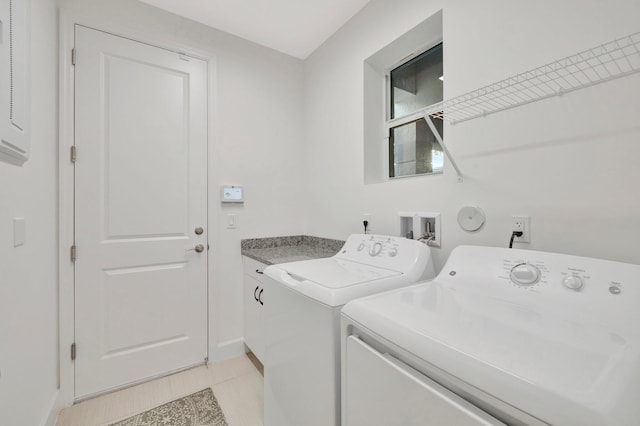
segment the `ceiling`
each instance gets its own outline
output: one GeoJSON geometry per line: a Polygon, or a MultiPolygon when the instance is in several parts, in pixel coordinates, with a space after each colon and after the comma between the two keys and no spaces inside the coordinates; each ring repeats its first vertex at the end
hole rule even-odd
{"type": "Polygon", "coordinates": [[[296,57],[302,59],[307,57],[371,0],[179,0],[140,0],[143,2],[240,37],[296,57]]]}

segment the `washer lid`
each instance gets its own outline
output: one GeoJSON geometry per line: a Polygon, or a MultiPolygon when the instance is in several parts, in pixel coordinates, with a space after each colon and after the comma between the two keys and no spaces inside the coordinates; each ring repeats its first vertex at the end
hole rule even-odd
{"type": "MultiPolygon", "coordinates": [[[[640,339],[639,332],[600,323],[597,317],[569,318],[561,312],[542,305],[535,307],[463,290],[450,283],[436,281],[425,283],[352,301],[343,308],[343,315],[440,369],[505,402],[549,424],[607,425],[628,424],[630,419],[640,419],[640,339]]],[[[621,323],[632,319],[620,316],[621,323]]]]}
{"type": "MultiPolygon", "coordinates": [[[[334,257],[329,258],[273,265],[266,268],[264,272],[265,277],[326,305],[333,307],[341,306],[351,300],[414,283],[412,276],[396,271],[375,267],[334,257]]],[[[265,282],[265,286],[270,285],[265,282]]]]}
{"type": "Polygon", "coordinates": [[[328,289],[339,289],[381,279],[402,275],[401,272],[376,267],[333,257],[327,258],[281,264],[276,266],[285,271],[291,276],[298,281],[302,281],[307,280],[324,287],[328,289]]]}

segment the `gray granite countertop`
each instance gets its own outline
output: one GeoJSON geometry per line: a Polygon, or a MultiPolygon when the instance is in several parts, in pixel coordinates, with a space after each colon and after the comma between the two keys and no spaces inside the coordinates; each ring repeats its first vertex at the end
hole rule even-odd
{"type": "Polygon", "coordinates": [[[245,239],[241,240],[241,254],[268,265],[282,263],[313,259],[330,257],[336,254],[344,244],[344,241],[302,235],[300,236],[272,237],[268,238],[245,239]]]}

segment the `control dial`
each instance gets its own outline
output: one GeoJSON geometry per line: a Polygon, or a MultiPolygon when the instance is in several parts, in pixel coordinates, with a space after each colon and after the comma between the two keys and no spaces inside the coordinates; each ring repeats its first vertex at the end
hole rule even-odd
{"type": "Polygon", "coordinates": [[[538,282],[540,278],[541,274],[540,270],[536,266],[526,263],[522,263],[517,265],[511,269],[510,277],[513,282],[520,285],[532,285],[538,282]]]}
{"type": "Polygon", "coordinates": [[[377,256],[382,250],[382,243],[378,242],[376,242],[376,243],[372,245],[369,251],[369,255],[372,256],[377,256]]]}
{"type": "Polygon", "coordinates": [[[582,278],[578,276],[571,275],[566,277],[562,280],[562,284],[566,287],[573,290],[579,290],[582,288],[584,284],[582,278]]]}

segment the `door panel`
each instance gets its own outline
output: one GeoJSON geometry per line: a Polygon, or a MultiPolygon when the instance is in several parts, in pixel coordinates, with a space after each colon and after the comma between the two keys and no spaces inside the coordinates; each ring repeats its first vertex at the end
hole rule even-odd
{"type": "Polygon", "coordinates": [[[204,362],[207,352],[207,252],[197,253],[193,249],[198,243],[207,246],[207,232],[196,236],[194,229],[200,226],[206,230],[207,207],[206,182],[207,153],[206,102],[206,62],[116,36],[76,26],[77,61],[75,71],[76,111],[76,244],[79,250],[76,265],[76,399],[204,362]]]}
{"type": "Polygon", "coordinates": [[[346,364],[343,369],[345,387],[342,391],[342,403],[343,409],[342,418],[344,426],[436,426],[445,425],[468,426],[499,426],[504,424],[447,389],[389,355],[380,353],[353,335],[346,339],[346,364]]]}
{"type": "Polygon", "coordinates": [[[105,238],[137,238],[143,236],[154,236],[183,235],[187,223],[188,203],[188,137],[189,98],[188,93],[189,75],[152,64],[138,62],[104,54],[104,71],[106,76],[104,89],[106,114],[109,135],[105,142],[105,205],[107,209],[105,238]],[[153,156],[153,163],[141,170],[140,165],[148,162],[150,151],[164,154],[153,156]],[[136,134],[135,129],[144,129],[144,134],[136,134]],[[144,198],[138,194],[148,194],[144,198]],[[134,173],[123,173],[124,170],[134,173]]]}

